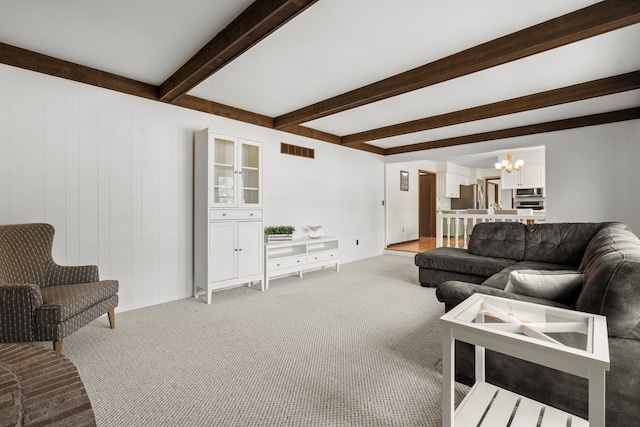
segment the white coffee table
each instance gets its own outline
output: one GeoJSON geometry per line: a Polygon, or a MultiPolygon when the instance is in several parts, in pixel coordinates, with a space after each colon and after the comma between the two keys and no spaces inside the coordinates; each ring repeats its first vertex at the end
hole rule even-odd
{"type": "Polygon", "coordinates": [[[485,295],[475,294],[441,317],[443,356],[443,426],[477,426],[482,419],[482,426],[506,426],[512,418],[510,426],[536,426],[541,412],[543,416],[542,426],[567,426],[567,417],[571,418],[571,427],[582,426],[605,427],[605,371],[609,370],[609,355],[606,318],[602,316],[485,295]],[[589,421],[502,389],[485,382],[485,370],[484,355],[485,348],[588,379],[589,383],[589,421]],[[476,383],[454,412],[455,339],[476,345],[476,383]]]}

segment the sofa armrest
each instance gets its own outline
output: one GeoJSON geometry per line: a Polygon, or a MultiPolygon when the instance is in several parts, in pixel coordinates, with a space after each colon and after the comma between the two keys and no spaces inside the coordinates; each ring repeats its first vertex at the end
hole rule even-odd
{"type": "Polygon", "coordinates": [[[11,284],[0,282],[0,326],[0,342],[19,342],[34,341],[32,324],[35,322],[35,312],[43,303],[42,297],[38,286],[33,284],[11,284]]]}
{"type": "Polygon", "coordinates": [[[510,299],[534,303],[544,305],[572,309],[571,307],[564,304],[549,300],[508,292],[497,288],[458,281],[449,281],[440,285],[436,290],[436,295],[439,301],[445,303],[445,310],[447,311],[456,306],[470,296],[477,293],[510,299]]]}
{"type": "Polygon", "coordinates": [[[99,282],[99,276],[98,267],[94,265],[80,266],[63,266],[53,263],[48,266],[45,278],[46,286],[71,284],[90,283],[99,282]]]}

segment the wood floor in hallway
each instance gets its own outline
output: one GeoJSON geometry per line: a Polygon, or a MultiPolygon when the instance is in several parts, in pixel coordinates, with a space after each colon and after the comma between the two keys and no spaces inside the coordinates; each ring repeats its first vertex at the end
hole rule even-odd
{"type": "MultiPolygon", "coordinates": [[[[388,250],[392,250],[408,252],[413,252],[418,253],[430,250],[435,249],[436,245],[436,237],[420,237],[420,239],[416,240],[389,245],[387,247],[388,250]]],[[[461,237],[459,240],[459,246],[463,248],[463,240],[461,237]]],[[[452,238],[452,246],[455,240],[452,238]]]]}

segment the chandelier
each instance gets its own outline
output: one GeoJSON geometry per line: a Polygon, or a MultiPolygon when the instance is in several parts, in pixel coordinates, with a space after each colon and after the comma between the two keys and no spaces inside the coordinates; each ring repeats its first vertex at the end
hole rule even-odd
{"type": "Polygon", "coordinates": [[[496,170],[503,171],[510,173],[514,170],[519,170],[523,166],[524,162],[523,160],[518,160],[513,163],[513,156],[511,151],[508,150],[507,159],[495,164],[496,170]]]}

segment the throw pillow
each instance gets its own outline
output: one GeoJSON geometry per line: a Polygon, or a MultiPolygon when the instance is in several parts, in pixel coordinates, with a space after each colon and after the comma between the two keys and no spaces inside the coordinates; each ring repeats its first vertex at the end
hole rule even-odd
{"type": "Polygon", "coordinates": [[[526,295],[559,302],[568,302],[575,294],[582,285],[584,279],[583,274],[574,271],[562,270],[551,271],[547,270],[514,270],[510,274],[509,280],[504,290],[509,292],[526,295]]]}

